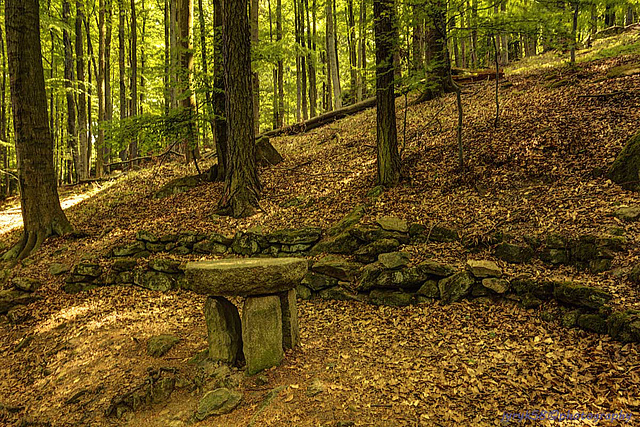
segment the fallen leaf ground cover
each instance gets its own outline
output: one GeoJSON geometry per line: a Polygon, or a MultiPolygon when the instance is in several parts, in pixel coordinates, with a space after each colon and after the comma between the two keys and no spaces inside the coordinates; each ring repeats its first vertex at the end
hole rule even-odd
{"type": "MultiPolygon", "coordinates": [[[[196,170],[173,164],[153,165],[110,182],[74,189],[67,212],[79,235],[49,240],[32,260],[11,270],[11,276],[26,275],[44,280],[37,302],[28,305],[32,319],[16,326],[5,321],[0,326],[0,403],[0,424],[29,420],[60,425],[118,425],[124,422],[103,415],[112,397],[144,377],[149,368],[174,367],[189,375],[188,360],[207,344],[201,297],[184,292],[156,293],[132,288],[108,287],[70,296],[60,291],[64,279],[51,277],[46,270],[52,262],[76,263],[85,258],[108,264],[103,255],[115,245],[131,240],[140,228],[158,233],[193,231],[230,233],[258,226],[267,231],[286,227],[329,226],[357,205],[368,203],[364,222],[390,214],[415,222],[459,228],[463,238],[483,242],[499,231],[520,238],[558,232],[570,235],[607,232],[613,227],[623,228],[628,243],[626,252],[617,254],[611,271],[593,275],[572,267],[551,268],[538,261],[521,266],[498,262],[508,275],[524,272],[541,277],[560,276],[611,290],[615,307],[640,308],[637,287],[628,281],[625,273],[639,258],[638,223],[622,223],[610,214],[618,207],[638,204],[638,196],[609,182],[603,174],[640,122],[640,75],[606,80],[607,71],[617,65],[639,62],[638,54],[581,63],[574,68],[564,66],[511,75],[500,89],[501,114],[499,128],[494,128],[494,83],[478,83],[464,87],[466,171],[456,170],[455,105],[453,96],[407,108],[404,128],[404,99],[398,99],[398,119],[405,180],[372,202],[366,194],[375,184],[375,110],[370,110],[302,135],[285,136],[272,141],[286,159],[280,165],[262,170],[263,194],[260,213],[248,219],[234,220],[213,214],[222,189],[221,183],[205,183],[185,193],[158,200],[151,196],[164,182],[196,170]],[[174,333],[182,341],[161,360],[146,356],[146,339],[158,333],[174,333]],[[585,97],[602,93],[614,96],[585,97]]],[[[613,342],[606,338],[542,321],[537,313],[509,304],[487,305],[459,303],[448,306],[429,304],[403,308],[381,308],[359,303],[312,301],[300,303],[302,346],[287,355],[284,365],[266,373],[267,384],[257,385],[251,377],[240,381],[245,399],[234,413],[201,425],[247,425],[254,415],[256,425],[331,425],[353,422],[357,425],[499,425],[503,412],[545,408],[588,412],[628,411],[636,416],[630,425],[640,425],[638,345],[613,342]],[[279,386],[286,387],[256,416],[266,393],[279,386]],[[317,379],[326,391],[309,398],[307,387],[317,379]]],[[[481,243],[471,251],[459,242],[407,246],[415,261],[430,258],[462,266],[467,258],[494,258],[481,243]]],[[[176,414],[193,411],[199,396],[178,390],[169,402],[135,414],[129,425],[168,425],[176,414]]],[[[19,230],[3,226],[3,245],[16,241],[19,230]]]]}

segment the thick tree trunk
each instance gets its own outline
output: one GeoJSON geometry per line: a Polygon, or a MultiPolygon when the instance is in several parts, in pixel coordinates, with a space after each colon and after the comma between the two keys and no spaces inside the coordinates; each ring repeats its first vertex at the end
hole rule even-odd
{"type": "Polygon", "coordinates": [[[183,140],[183,150],[187,163],[197,156],[198,146],[194,120],[195,114],[195,96],[192,90],[193,58],[193,46],[192,42],[193,30],[193,0],[178,0],[177,19],[179,33],[178,35],[180,66],[179,74],[181,96],[180,94],[182,111],[184,115],[184,130],[182,134],[183,140]]]}
{"type": "Polygon", "coordinates": [[[66,28],[71,25],[71,17],[69,0],[64,0],[62,6],[63,6],[62,17],[66,26],[63,30],[64,60],[64,67],[65,93],[67,105],[67,148],[71,154],[72,158],[72,164],[69,171],[72,182],[78,182],[78,175],[79,158],[76,127],[76,115],[74,91],[73,88],[75,79],[74,72],[73,46],[69,32],[66,28]]]}
{"type": "Polygon", "coordinates": [[[338,60],[336,50],[335,32],[333,8],[332,7],[332,1],[328,0],[326,3],[325,13],[326,11],[326,23],[327,55],[328,59],[329,73],[331,80],[331,84],[333,88],[334,105],[336,109],[342,108],[342,93],[340,83],[338,68],[338,60]]]}
{"type": "Polygon", "coordinates": [[[45,238],[54,234],[61,235],[72,231],[72,227],[61,208],[57,190],[53,161],[53,139],[48,125],[47,104],[42,59],[38,0],[5,0],[5,19],[7,34],[7,45],[14,127],[16,139],[16,151],[24,231],[19,243],[4,255],[5,259],[23,259],[38,248],[45,238]]]}
{"type": "Polygon", "coordinates": [[[375,39],[376,49],[376,88],[377,110],[377,159],[378,185],[391,186],[396,185],[400,178],[401,159],[398,150],[396,120],[394,86],[394,70],[393,59],[394,53],[397,48],[397,30],[395,20],[395,8],[393,0],[374,0],[375,39]]]}
{"type": "Polygon", "coordinates": [[[429,29],[427,38],[428,50],[428,59],[432,69],[428,81],[429,87],[413,102],[417,103],[436,98],[445,93],[454,92],[455,88],[450,77],[450,73],[451,65],[447,46],[446,3],[442,0],[430,0],[429,7],[429,29]]]}
{"type": "Polygon", "coordinates": [[[214,80],[213,111],[215,118],[215,132],[216,148],[218,163],[217,176],[216,180],[221,181],[225,180],[229,152],[228,145],[227,126],[225,114],[225,86],[222,47],[223,17],[222,10],[222,0],[214,0],[214,80]]]}
{"type": "Polygon", "coordinates": [[[83,2],[76,0],[76,20],[75,24],[76,38],[75,50],[76,52],[76,66],[78,89],[78,100],[77,104],[78,120],[78,126],[77,126],[79,150],[78,169],[78,175],[80,180],[87,179],[89,171],[87,161],[88,144],[87,127],[87,109],[86,98],[84,45],[83,37],[84,29],[84,7],[83,2]]]}
{"type": "Polygon", "coordinates": [[[221,211],[236,217],[243,217],[252,215],[258,207],[261,186],[258,177],[256,164],[252,100],[250,28],[247,13],[247,0],[226,1],[223,6],[223,50],[226,96],[225,102],[229,142],[229,162],[227,166],[223,196],[220,205],[221,211]]]}

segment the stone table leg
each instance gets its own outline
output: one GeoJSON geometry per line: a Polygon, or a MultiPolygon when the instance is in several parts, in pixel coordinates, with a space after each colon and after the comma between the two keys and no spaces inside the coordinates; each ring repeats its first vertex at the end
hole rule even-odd
{"type": "Polygon", "coordinates": [[[205,303],[204,310],[208,333],[209,357],[215,361],[222,361],[234,365],[237,361],[242,359],[242,341],[240,316],[236,307],[224,297],[209,297],[205,303]]]}
{"type": "Polygon", "coordinates": [[[278,294],[280,300],[282,316],[283,346],[284,349],[291,349],[298,345],[299,341],[299,331],[297,307],[296,289],[291,290],[278,294]]]}
{"type": "Polygon", "coordinates": [[[270,296],[254,297],[246,298],[243,309],[242,318],[242,329],[243,349],[246,361],[246,371],[248,375],[252,375],[264,369],[278,365],[284,357],[283,348],[282,316],[280,298],[274,294],[270,296]]]}

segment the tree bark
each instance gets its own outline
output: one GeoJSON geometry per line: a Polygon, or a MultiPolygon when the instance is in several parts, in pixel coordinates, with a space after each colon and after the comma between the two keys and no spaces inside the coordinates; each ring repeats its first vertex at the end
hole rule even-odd
{"type": "Polygon", "coordinates": [[[5,0],[5,17],[7,36],[7,46],[13,116],[16,141],[16,152],[18,163],[18,174],[24,231],[18,244],[4,255],[4,259],[23,259],[39,248],[44,239],[52,235],[61,235],[71,232],[72,228],[60,205],[53,163],[53,141],[48,122],[47,106],[40,36],[39,7],[38,0],[5,0]]]}
{"type": "MultiPolygon", "coordinates": [[[[130,67],[131,71],[130,80],[130,92],[131,96],[129,113],[130,117],[134,117],[138,115],[138,97],[137,84],[138,78],[137,41],[137,17],[135,4],[135,0],[131,0],[131,11],[130,38],[131,42],[130,57],[130,67]]],[[[134,135],[130,141],[129,150],[129,161],[138,157],[138,141],[136,136],[134,135]]]]}
{"type": "MultiPolygon", "coordinates": [[[[106,10],[105,41],[105,56],[104,60],[105,68],[104,95],[105,98],[104,103],[105,122],[111,123],[113,118],[113,103],[111,83],[111,52],[113,7],[113,0],[107,0],[105,6],[106,10]]],[[[104,147],[104,157],[107,163],[110,161],[111,155],[112,132],[110,130],[106,135],[104,147]]]]}
{"type": "Polygon", "coordinates": [[[356,95],[358,91],[358,85],[359,85],[357,69],[357,56],[356,35],[354,11],[353,4],[353,0],[347,0],[347,13],[348,35],[348,41],[349,51],[351,95],[352,102],[356,99],[356,95]]]}
{"type": "Polygon", "coordinates": [[[213,104],[211,92],[211,84],[208,72],[208,48],[207,50],[206,31],[203,4],[203,0],[198,0],[200,34],[200,38],[203,79],[203,83],[205,91],[206,109],[206,114],[213,135],[215,140],[215,121],[212,110],[213,104]]]}
{"type": "Polygon", "coordinates": [[[395,21],[395,6],[393,0],[374,0],[374,7],[376,58],[377,141],[377,159],[378,185],[393,186],[399,182],[401,162],[398,149],[395,105],[394,82],[394,53],[397,48],[397,29],[395,21]]]}
{"type": "Polygon", "coordinates": [[[225,107],[228,127],[229,161],[227,165],[223,195],[220,205],[221,212],[237,217],[244,217],[252,215],[258,207],[261,185],[258,178],[255,151],[252,99],[250,28],[247,13],[247,0],[226,1],[223,6],[223,49],[226,95],[225,107]]]}
{"type": "Polygon", "coordinates": [[[358,77],[360,82],[358,86],[358,91],[356,96],[358,102],[362,101],[364,95],[367,91],[366,86],[367,81],[366,76],[366,69],[367,65],[366,54],[366,22],[367,16],[366,12],[367,8],[367,4],[366,0],[362,0],[360,4],[359,40],[358,57],[358,77]]]}

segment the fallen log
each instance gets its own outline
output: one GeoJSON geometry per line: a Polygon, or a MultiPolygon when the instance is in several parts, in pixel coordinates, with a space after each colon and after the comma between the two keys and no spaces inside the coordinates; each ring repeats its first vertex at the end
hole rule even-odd
{"type": "Polygon", "coordinates": [[[285,127],[268,131],[256,136],[256,140],[257,140],[265,136],[269,137],[283,135],[292,135],[306,132],[334,121],[376,106],[376,99],[374,96],[363,101],[332,111],[320,115],[300,123],[295,124],[285,127]]]}
{"type": "MultiPolygon", "coordinates": [[[[496,76],[496,73],[494,69],[488,70],[480,70],[469,74],[453,75],[452,78],[456,83],[470,83],[480,81],[495,80],[496,76]]],[[[504,76],[504,72],[501,68],[499,71],[499,77],[501,80],[504,76]]]]}

